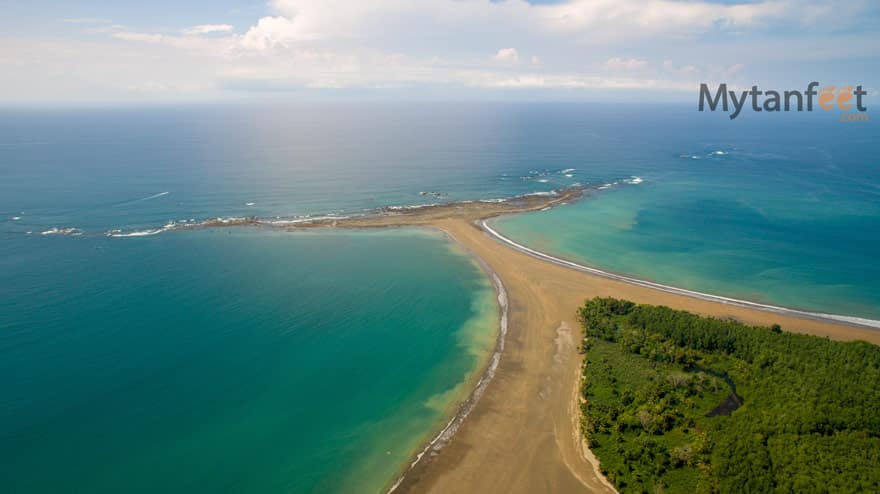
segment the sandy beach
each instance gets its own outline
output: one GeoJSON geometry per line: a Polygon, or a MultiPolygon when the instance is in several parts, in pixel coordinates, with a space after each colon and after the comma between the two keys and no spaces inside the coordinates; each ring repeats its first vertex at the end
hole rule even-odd
{"type": "Polygon", "coordinates": [[[578,430],[578,387],[582,357],[577,350],[581,334],[574,314],[584,300],[596,296],[612,296],[642,303],[662,305],[712,316],[763,325],[780,324],[784,330],[823,336],[840,340],[864,340],[880,345],[880,331],[817,317],[806,317],[754,307],[730,304],[589,273],[537,257],[512,247],[489,233],[481,221],[499,215],[551,207],[578,199],[586,190],[571,190],[554,197],[529,197],[494,203],[460,203],[391,211],[350,219],[323,219],[296,225],[293,229],[316,227],[349,227],[354,228],[419,226],[435,228],[448,234],[497,275],[508,292],[509,318],[505,347],[494,377],[453,437],[439,449],[431,448],[403,477],[394,492],[477,493],[590,492],[615,492],[600,472],[591,453],[585,447],[578,430]]]}
{"type": "Polygon", "coordinates": [[[597,277],[544,262],[502,245],[468,220],[437,220],[434,225],[449,234],[488,264],[503,281],[509,294],[510,316],[506,347],[494,380],[450,444],[437,454],[422,461],[407,475],[399,488],[398,492],[611,492],[610,488],[589,460],[576,426],[579,412],[577,407],[579,372],[581,357],[577,350],[580,332],[574,311],[585,299],[595,296],[613,296],[643,303],[658,304],[718,317],[731,317],[753,324],[779,324],[786,330],[819,335],[844,340],[860,339],[880,344],[880,331],[782,315],[706,301],[597,277]]]}

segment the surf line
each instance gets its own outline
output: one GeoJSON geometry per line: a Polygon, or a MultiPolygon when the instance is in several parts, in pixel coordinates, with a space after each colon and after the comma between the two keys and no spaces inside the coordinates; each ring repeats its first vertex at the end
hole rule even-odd
{"type": "Polygon", "coordinates": [[[507,292],[500,278],[482,259],[474,256],[475,260],[490,274],[497,293],[497,300],[501,309],[499,333],[496,340],[496,347],[485,370],[467,400],[463,402],[458,411],[438,434],[417,454],[406,470],[391,486],[385,493],[390,494],[396,490],[405,479],[407,474],[415,468],[427,453],[439,451],[448,444],[485,392],[488,386],[495,375],[504,349],[505,341],[508,330],[508,297],[507,292]]]}
{"type": "Polygon", "coordinates": [[[843,323],[848,325],[873,329],[880,329],[880,320],[876,320],[851,316],[813,312],[760,303],[694,291],[622,275],[586,266],[535,250],[518,243],[501,234],[490,226],[486,220],[479,220],[478,225],[482,230],[502,243],[526,255],[564,267],[599,276],[604,278],[702,300],[779,314],[826,322],[843,323]]]}

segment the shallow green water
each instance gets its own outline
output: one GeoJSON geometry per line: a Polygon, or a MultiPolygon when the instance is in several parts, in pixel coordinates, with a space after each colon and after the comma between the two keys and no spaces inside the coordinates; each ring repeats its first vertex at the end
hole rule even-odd
{"type": "Polygon", "coordinates": [[[0,478],[5,493],[218,492],[377,492],[391,480],[417,447],[444,423],[450,407],[470,390],[464,382],[479,370],[494,345],[498,316],[494,290],[475,264],[438,235],[415,231],[291,233],[233,230],[205,231],[123,241],[103,238],[39,238],[14,262],[6,260],[4,276],[13,283],[0,302],[0,373],[4,382],[0,402],[0,478]]]}
{"type": "Polygon", "coordinates": [[[280,234],[251,230],[161,233],[163,225],[241,216],[288,220],[304,215],[359,214],[368,208],[543,193],[577,184],[596,186],[640,176],[569,207],[502,220],[499,229],[522,243],[605,269],[707,292],[807,309],[880,318],[880,154],[876,121],[846,126],[822,114],[736,120],[673,105],[496,104],[438,104],[248,105],[109,109],[5,110],[0,124],[0,492],[319,492],[375,490],[392,478],[418,442],[442,424],[443,409],[467,391],[459,385],[491,343],[497,324],[494,294],[476,268],[437,238],[406,232],[280,234]],[[104,238],[120,231],[137,238],[104,238]]]}
{"type": "Polygon", "coordinates": [[[602,191],[573,204],[551,210],[502,218],[495,223],[501,233],[524,245],[606,270],[707,293],[796,308],[880,319],[880,271],[873,248],[880,242],[876,210],[859,208],[857,204],[817,202],[801,192],[774,188],[774,183],[737,187],[732,177],[729,187],[707,189],[698,178],[668,175],[654,181],[649,174],[643,183],[602,191]]]}

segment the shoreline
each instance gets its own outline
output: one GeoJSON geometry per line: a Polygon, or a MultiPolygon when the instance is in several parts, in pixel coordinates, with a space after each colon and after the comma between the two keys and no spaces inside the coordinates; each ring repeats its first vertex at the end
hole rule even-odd
{"type": "Polygon", "coordinates": [[[326,228],[366,229],[379,228],[427,228],[441,231],[475,260],[495,285],[502,314],[495,350],[467,396],[437,433],[425,432],[430,441],[416,448],[408,463],[401,464],[401,474],[387,482],[388,492],[530,493],[535,492],[615,492],[601,472],[597,460],[585,446],[579,428],[579,385],[584,356],[579,353],[580,328],[574,315],[584,300],[597,296],[609,296],[721,318],[733,318],[752,325],[781,324],[784,330],[843,340],[862,340],[880,345],[880,321],[801,311],[686,290],[591,268],[526,247],[504,236],[488,225],[488,220],[505,215],[547,209],[580,199],[595,188],[567,189],[552,196],[524,196],[489,202],[468,201],[400,209],[387,208],[354,217],[321,217],[277,223],[251,218],[209,221],[166,228],[162,232],[246,226],[274,228],[292,232],[326,228]]]}
{"type": "Polygon", "coordinates": [[[231,225],[227,222],[202,226],[189,225],[187,229],[194,229],[236,226],[259,226],[280,227],[286,230],[321,228],[367,228],[431,226],[435,220],[453,217],[469,218],[480,228],[503,244],[538,259],[581,272],[621,282],[703,300],[796,317],[847,325],[855,327],[880,330],[880,320],[851,315],[828,313],[764,303],[698,291],[652,281],[585,265],[522,245],[503,235],[489,224],[504,216],[547,210],[580,200],[591,193],[605,190],[608,185],[598,186],[569,188],[551,195],[541,194],[530,194],[497,200],[467,201],[400,207],[383,207],[359,216],[343,217],[325,216],[279,224],[257,220],[245,222],[240,225],[231,225]]]}
{"type": "Polygon", "coordinates": [[[599,492],[614,492],[588,448],[584,444],[577,426],[579,417],[578,384],[583,360],[577,349],[579,329],[574,317],[577,307],[589,296],[615,296],[640,302],[669,306],[716,317],[733,317],[751,324],[781,323],[786,331],[795,331],[846,340],[861,339],[880,345],[880,332],[832,320],[804,318],[795,313],[777,313],[746,306],[732,305],[602,276],[527,254],[502,242],[480,227],[481,219],[449,218],[432,222],[433,226],[447,232],[492,267],[508,289],[510,321],[504,356],[499,365],[497,377],[457,431],[456,436],[431,461],[414,463],[406,474],[395,485],[395,492],[526,492],[547,491],[548,485],[561,492],[589,489],[599,492]]]}
{"type": "Polygon", "coordinates": [[[476,373],[474,383],[466,398],[455,406],[455,411],[442,428],[422,447],[417,449],[415,453],[404,467],[401,473],[389,482],[390,486],[385,490],[385,494],[392,494],[404,481],[408,473],[418,466],[428,454],[440,452],[452,439],[467,417],[477,404],[494,377],[503,352],[508,329],[508,303],[507,292],[500,278],[482,259],[475,255],[453,236],[444,230],[439,230],[452,242],[464,250],[466,255],[471,258],[490,279],[496,294],[496,299],[500,310],[499,325],[495,340],[495,347],[482,364],[480,372],[476,373]]]}
{"type": "MultiPolygon", "coordinates": [[[[721,317],[716,305],[748,312],[749,316],[735,318],[765,325],[773,315],[796,324],[785,324],[785,329],[825,335],[840,339],[865,339],[880,344],[880,335],[871,324],[859,324],[860,319],[841,319],[829,315],[760,304],[686,290],[590,268],[526,247],[503,236],[487,224],[489,220],[503,215],[553,207],[572,199],[568,197],[522,207],[475,209],[455,203],[414,209],[402,214],[385,212],[352,220],[335,218],[288,226],[286,230],[295,231],[314,228],[369,228],[426,227],[439,229],[468,252],[491,278],[497,290],[502,312],[501,328],[491,360],[469,395],[441,430],[417,452],[400,476],[393,479],[387,492],[515,492],[532,482],[508,483],[519,470],[498,457],[491,439],[497,437],[498,421],[492,420],[489,424],[477,423],[498,408],[492,401],[507,403],[522,396],[497,390],[507,384],[496,381],[496,374],[510,374],[502,367],[509,364],[510,356],[501,359],[507,337],[507,312],[514,310],[518,298],[509,294],[495,264],[500,256],[487,256],[474,241],[492,243],[488,247],[522,255],[543,268],[562,270],[588,284],[596,278],[623,285],[625,293],[635,289],[646,290],[656,295],[685,298],[714,308],[710,310],[695,309],[680,303],[665,303],[670,306],[721,317]],[[473,477],[474,473],[488,477],[489,470],[505,472],[500,483],[479,486],[473,477]],[[482,461],[464,460],[476,449],[491,459],[482,461]],[[808,321],[820,325],[822,331],[801,327],[798,323],[808,321]],[[863,329],[870,332],[846,332],[843,327],[863,329]]],[[[545,316],[562,317],[556,333],[569,339],[567,357],[553,356],[550,366],[556,369],[557,379],[568,392],[557,392],[563,426],[554,428],[554,443],[550,449],[555,455],[546,467],[536,468],[528,475],[545,480],[548,471],[555,471],[553,483],[563,490],[586,487],[597,492],[615,492],[614,488],[602,474],[598,460],[586,446],[578,428],[579,408],[578,385],[582,361],[574,343],[579,326],[565,322],[572,317],[578,305],[576,301],[563,310],[540,311],[545,316]]],[[[525,371],[533,378],[545,372],[539,364],[525,371]]],[[[529,413],[520,418],[533,422],[542,414],[529,413]]],[[[625,298],[645,300],[630,292],[625,298]]],[[[518,264],[499,261],[511,268],[518,264]]],[[[546,368],[547,360],[544,356],[542,365],[546,368]]]]}
{"type": "Polygon", "coordinates": [[[527,247],[505,236],[490,226],[491,219],[478,221],[478,226],[484,231],[499,241],[514,249],[532,257],[564,267],[589,274],[630,284],[708,301],[764,311],[772,313],[854,326],[863,328],[880,329],[880,320],[844,315],[816,312],[768,304],[692,290],[642,279],[627,275],[612,272],[588,266],[527,247]]]}
{"type": "MultiPolygon", "coordinates": [[[[472,225],[495,242],[542,262],[570,271],[673,295],[692,298],[699,301],[727,305],[768,314],[837,325],[841,324],[858,328],[866,328],[871,331],[880,326],[880,321],[817,313],[762,304],[678,288],[605,271],[585,266],[538,251],[517,243],[492,228],[489,223],[501,215],[494,215],[488,218],[473,220],[472,225]]],[[[493,280],[502,309],[502,321],[497,346],[491,362],[482,375],[489,379],[481,378],[468,398],[440,432],[420,450],[401,475],[395,479],[387,493],[400,491],[411,492],[422,492],[421,485],[432,484],[434,480],[427,482],[423,479],[430,476],[432,455],[438,454],[450,443],[469,415],[478,404],[496,371],[503,351],[507,328],[507,301],[501,302],[507,295],[502,281],[488,263],[459,239],[449,228],[442,225],[429,225],[440,230],[467,251],[493,280]],[[414,482],[407,485],[411,472],[417,476],[414,482]]],[[[578,420],[580,416],[579,372],[572,381],[572,390],[569,401],[570,431],[572,442],[576,444],[580,459],[587,465],[592,479],[578,478],[584,485],[597,481],[599,491],[616,492],[615,488],[602,473],[599,461],[586,444],[579,431],[578,420]]],[[[369,225],[376,228],[389,227],[407,227],[406,223],[405,224],[369,225]]],[[[566,463],[572,472],[578,469],[576,465],[566,463]]],[[[472,490],[467,486],[458,484],[467,491],[472,490]]],[[[336,224],[339,229],[349,226],[336,224]]]]}
{"type": "MultiPolygon", "coordinates": [[[[116,229],[103,232],[103,236],[114,238],[137,238],[167,233],[237,227],[258,227],[290,231],[319,228],[367,228],[431,226],[433,220],[451,217],[469,217],[482,229],[499,241],[514,249],[536,258],[585,273],[636,285],[699,299],[786,315],[859,327],[880,330],[880,320],[852,315],[830,313],[759,302],[683,288],[590,266],[528,247],[504,236],[490,224],[502,216],[545,210],[579,200],[592,193],[632,182],[623,181],[599,186],[577,186],[557,191],[532,193],[498,199],[468,200],[440,203],[399,206],[386,206],[349,216],[325,215],[298,217],[294,219],[248,217],[214,218],[201,221],[189,220],[170,222],[162,227],[128,232],[116,229]]],[[[93,235],[77,228],[55,228],[38,233],[42,236],[53,235],[79,237],[93,235]]]]}

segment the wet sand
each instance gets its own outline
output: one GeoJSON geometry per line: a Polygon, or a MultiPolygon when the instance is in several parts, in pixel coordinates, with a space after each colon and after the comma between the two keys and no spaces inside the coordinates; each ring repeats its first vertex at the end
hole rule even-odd
{"type": "Polygon", "coordinates": [[[555,492],[612,492],[590,462],[577,429],[579,372],[582,359],[576,348],[581,335],[574,312],[586,299],[596,296],[612,296],[644,303],[663,305],[718,317],[732,317],[751,324],[779,324],[786,330],[826,336],[843,340],[861,339],[880,344],[880,331],[782,315],[707,301],[598,277],[539,260],[503,245],[468,220],[448,219],[434,223],[487,263],[503,281],[509,296],[509,326],[505,350],[494,380],[450,443],[438,453],[423,460],[406,476],[396,492],[487,492],[510,493],[555,492]]]}
{"type": "Polygon", "coordinates": [[[541,209],[577,199],[583,191],[569,191],[556,198],[530,198],[519,202],[454,204],[340,220],[323,220],[297,225],[295,229],[315,227],[389,227],[415,225],[437,228],[449,235],[498,275],[508,294],[509,319],[505,347],[494,377],[450,441],[438,450],[430,448],[420,461],[407,472],[394,492],[472,493],[613,492],[581,439],[578,429],[578,389],[582,357],[578,351],[580,332],[576,319],[576,310],[586,299],[596,296],[611,296],[649,304],[663,305],[711,316],[736,319],[750,324],[780,324],[784,330],[819,335],[841,340],[861,339],[880,345],[880,331],[817,318],[807,318],[749,307],[727,304],[599,276],[535,257],[511,247],[488,233],[480,224],[483,219],[519,211],[541,209]]]}

